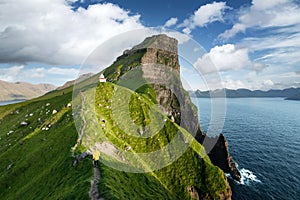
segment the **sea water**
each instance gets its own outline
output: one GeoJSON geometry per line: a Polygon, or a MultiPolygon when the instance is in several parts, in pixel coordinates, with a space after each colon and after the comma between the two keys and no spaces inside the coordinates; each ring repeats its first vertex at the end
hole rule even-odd
{"type": "MultiPolygon", "coordinates": [[[[262,199],[266,200],[271,199],[300,199],[300,101],[288,101],[281,98],[234,98],[227,99],[225,123],[223,131],[229,143],[229,150],[234,160],[235,160],[242,175],[242,183],[237,183],[228,177],[233,193],[233,199],[262,199]]],[[[194,98],[192,99],[199,109],[199,117],[202,129],[207,130],[210,122],[211,104],[210,99],[200,98],[194,98]]]]}
{"type": "Polygon", "coordinates": [[[0,101],[0,106],[4,105],[13,104],[25,101],[26,100],[13,100],[11,101],[0,101]]]}

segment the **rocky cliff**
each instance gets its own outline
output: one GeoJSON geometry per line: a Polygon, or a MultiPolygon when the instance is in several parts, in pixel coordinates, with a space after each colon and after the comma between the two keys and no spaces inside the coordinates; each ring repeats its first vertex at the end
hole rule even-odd
{"type": "Polygon", "coordinates": [[[210,152],[207,152],[209,157],[213,164],[221,168],[225,173],[229,173],[234,180],[239,181],[241,180],[241,175],[237,168],[236,164],[231,156],[229,152],[228,143],[226,140],[225,136],[221,133],[219,137],[213,138],[205,136],[205,134],[202,134],[198,139],[198,140],[202,145],[204,138],[209,146],[209,144],[215,144],[213,148],[212,148],[210,152]]]}
{"type": "MultiPolygon", "coordinates": [[[[231,190],[224,172],[212,163],[202,147],[190,133],[183,128],[196,130],[197,136],[202,136],[200,129],[195,107],[191,102],[188,95],[180,84],[177,55],[165,65],[154,63],[163,58],[148,57],[147,51],[152,51],[151,48],[136,49],[132,54],[124,54],[103,72],[108,79],[107,83],[99,83],[97,74],[78,84],[83,88],[74,99],[72,87],[52,92],[34,100],[8,106],[0,106],[0,149],[2,153],[0,157],[0,186],[3,199],[34,199],[38,198],[67,199],[86,199],[95,191],[99,192],[91,197],[110,199],[231,199],[231,190]],[[151,122],[162,124],[152,137],[140,137],[144,130],[139,127],[151,122]],[[91,155],[83,152],[94,152],[96,147],[101,153],[99,163],[95,164],[91,155]],[[182,144],[187,148],[174,159],[168,162],[179,149],[177,144],[182,144]],[[152,169],[136,173],[131,173],[132,166],[141,169],[152,169]],[[163,150],[177,138],[174,148],[163,150]],[[152,153],[159,152],[152,157],[143,157],[144,153],[152,153]],[[80,120],[80,130],[74,123],[78,116],[80,120]],[[129,109],[129,113],[124,113],[122,107],[129,109]],[[157,113],[155,118],[148,113],[153,112],[157,113]],[[134,124],[139,129],[133,128],[127,124],[134,124]],[[20,125],[24,120],[28,126],[20,125]],[[75,163],[72,155],[79,159],[75,163]],[[143,59],[150,63],[141,64],[143,59]],[[120,167],[124,170],[119,170],[113,167],[120,167]],[[123,100],[130,96],[130,101],[123,100]],[[95,87],[94,94],[91,87],[95,87]],[[121,96],[116,95],[117,91],[121,96]]],[[[168,56],[167,50],[161,50],[162,55],[168,56]]]]}
{"type": "Polygon", "coordinates": [[[222,134],[217,138],[211,138],[207,136],[201,131],[198,118],[197,109],[191,100],[187,92],[184,90],[180,80],[180,67],[178,59],[178,43],[176,39],[168,37],[169,36],[162,34],[164,35],[158,35],[147,38],[140,44],[134,47],[130,50],[125,51],[123,56],[132,55],[136,52],[145,52],[141,59],[141,63],[143,71],[143,75],[150,83],[163,83],[169,86],[169,88],[161,84],[152,84],[155,91],[157,101],[161,106],[164,112],[172,118],[174,118],[175,122],[187,130],[195,136],[198,141],[202,144],[205,138],[207,144],[216,144],[210,152],[207,152],[212,162],[226,173],[230,173],[233,179],[240,181],[241,177],[235,163],[229,153],[228,144],[224,135],[222,134]],[[167,70],[168,67],[174,70],[167,70]]]}
{"type": "MultiPolygon", "coordinates": [[[[202,143],[204,139],[216,143],[213,149],[209,152],[207,152],[212,162],[226,173],[230,173],[235,180],[240,180],[240,175],[233,160],[229,154],[228,145],[224,135],[220,134],[219,138],[210,138],[201,131],[196,107],[192,102],[188,94],[184,89],[180,80],[180,67],[178,59],[178,43],[176,39],[168,37],[167,35],[158,35],[147,38],[140,44],[129,50],[124,51],[123,55],[119,57],[113,65],[105,70],[104,72],[110,82],[118,82],[127,72],[136,68],[140,67],[142,72],[142,76],[150,86],[154,89],[156,101],[161,105],[161,110],[179,125],[187,130],[201,143],[202,143]]],[[[224,199],[229,199],[231,195],[231,190],[229,189],[228,193],[223,195],[224,199]]]]}

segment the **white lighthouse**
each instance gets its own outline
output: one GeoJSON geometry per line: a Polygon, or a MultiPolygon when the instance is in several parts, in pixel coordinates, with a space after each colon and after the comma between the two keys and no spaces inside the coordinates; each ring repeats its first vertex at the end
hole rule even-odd
{"type": "Polygon", "coordinates": [[[103,74],[100,74],[99,78],[99,82],[106,82],[106,79],[103,74]]]}

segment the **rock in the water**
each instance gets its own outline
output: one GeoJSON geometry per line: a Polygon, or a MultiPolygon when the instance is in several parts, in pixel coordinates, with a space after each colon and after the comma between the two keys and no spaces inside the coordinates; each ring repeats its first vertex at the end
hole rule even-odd
{"type": "MultiPolygon", "coordinates": [[[[230,155],[228,147],[228,143],[226,140],[225,136],[223,134],[219,134],[221,135],[217,138],[206,138],[206,140],[210,140],[215,144],[211,151],[209,152],[208,153],[208,157],[209,156],[213,164],[217,166],[222,169],[225,173],[230,173],[231,176],[234,180],[239,181],[241,180],[241,175],[237,168],[235,163],[231,156],[230,155]]],[[[211,142],[206,142],[209,143],[211,142]]]]}

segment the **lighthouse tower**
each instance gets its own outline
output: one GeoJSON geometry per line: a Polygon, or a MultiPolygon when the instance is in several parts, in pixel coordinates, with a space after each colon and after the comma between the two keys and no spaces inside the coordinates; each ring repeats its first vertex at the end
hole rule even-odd
{"type": "Polygon", "coordinates": [[[99,77],[99,82],[106,82],[106,79],[102,73],[99,77]]]}

